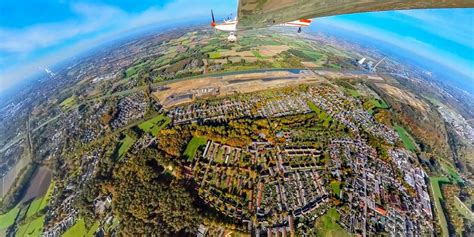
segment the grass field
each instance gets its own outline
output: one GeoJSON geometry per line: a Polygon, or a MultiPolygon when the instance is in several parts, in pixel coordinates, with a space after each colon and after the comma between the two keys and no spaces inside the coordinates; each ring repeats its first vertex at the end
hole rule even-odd
{"type": "Polygon", "coordinates": [[[404,145],[407,150],[414,152],[417,150],[416,146],[413,140],[408,133],[404,128],[398,125],[395,125],[394,127],[397,132],[402,140],[404,145]]]}
{"type": "Polygon", "coordinates": [[[314,102],[308,101],[307,103],[311,110],[312,110],[318,115],[319,119],[323,122],[323,126],[327,128],[329,127],[329,123],[331,122],[332,118],[331,116],[324,111],[322,110],[313,103],[314,102]]]}
{"type": "Polygon", "coordinates": [[[54,189],[55,185],[55,183],[56,182],[52,181],[49,186],[47,191],[45,195],[42,199],[42,201],[40,205],[40,210],[44,209],[48,204],[50,199],[51,199],[54,189]]]}
{"type": "Polygon", "coordinates": [[[128,151],[134,143],[135,141],[134,139],[128,136],[126,136],[121,142],[120,149],[119,147],[118,153],[118,157],[119,159],[123,157],[128,151]]]}
{"type": "Polygon", "coordinates": [[[330,183],[331,187],[331,188],[334,194],[338,197],[340,197],[341,182],[337,181],[333,181],[330,183]]]}
{"type": "Polygon", "coordinates": [[[87,232],[84,220],[82,219],[78,219],[75,224],[66,231],[62,236],[63,237],[78,237],[85,236],[87,232]]]}
{"type": "Polygon", "coordinates": [[[20,226],[17,231],[15,235],[15,236],[22,237],[27,236],[32,237],[37,236],[41,236],[43,229],[43,225],[45,220],[45,216],[44,215],[35,219],[20,226]]]}
{"type": "Polygon", "coordinates": [[[339,237],[352,236],[344,230],[338,223],[340,219],[340,215],[339,214],[335,208],[332,208],[327,211],[327,213],[319,218],[316,224],[317,233],[318,235],[316,236],[329,237],[339,237]]]}
{"type": "Polygon", "coordinates": [[[345,91],[353,97],[358,97],[362,95],[356,90],[348,88],[344,88],[345,91]]]}
{"type": "Polygon", "coordinates": [[[61,102],[60,105],[63,110],[69,109],[70,108],[76,104],[77,100],[76,96],[72,96],[68,98],[61,102]]]}
{"type": "Polygon", "coordinates": [[[99,221],[96,221],[88,231],[85,236],[88,237],[93,237],[95,232],[96,232],[99,227],[100,224],[99,221]]]}
{"type": "Polygon", "coordinates": [[[153,136],[157,136],[159,131],[168,125],[171,121],[168,117],[162,114],[158,116],[157,116],[138,125],[138,127],[142,130],[146,132],[150,132],[153,136]]]}
{"type": "Polygon", "coordinates": [[[136,74],[140,68],[145,64],[143,63],[136,65],[131,67],[126,70],[126,76],[127,78],[132,76],[136,74]]]}
{"type": "Polygon", "coordinates": [[[192,161],[196,152],[199,147],[206,144],[207,142],[207,138],[203,137],[193,137],[188,144],[185,150],[184,154],[188,159],[188,160],[192,161]]]}
{"type": "Polygon", "coordinates": [[[448,182],[450,182],[448,178],[444,177],[430,177],[430,185],[433,193],[435,204],[436,211],[436,215],[438,216],[439,223],[441,227],[443,236],[448,236],[449,232],[447,222],[444,211],[441,205],[441,200],[444,200],[441,190],[440,186],[440,182],[450,183],[448,182]]]}
{"type": "Polygon", "coordinates": [[[221,56],[220,52],[210,52],[209,54],[209,58],[212,59],[217,59],[221,58],[221,56]]]}
{"type": "Polygon", "coordinates": [[[36,200],[32,201],[28,208],[28,210],[26,216],[29,217],[33,216],[35,214],[39,211],[43,210],[47,205],[54,189],[54,182],[55,181],[51,182],[46,193],[43,197],[35,199],[36,200]]]}
{"type": "Polygon", "coordinates": [[[257,51],[253,50],[251,51],[254,56],[259,59],[264,59],[264,57],[257,51]]]}
{"type": "Polygon", "coordinates": [[[442,170],[448,174],[452,180],[453,180],[457,183],[461,184],[464,183],[464,182],[458,173],[452,166],[452,165],[447,162],[448,161],[442,160],[440,162],[442,170]]]}
{"type": "Polygon", "coordinates": [[[14,222],[20,210],[19,206],[16,206],[8,212],[4,214],[0,215],[0,229],[5,229],[12,225],[14,222]]]}
{"type": "Polygon", "coordinates": [[[372,104],[376,107],[378,108],[385,109],[389,108],[389,106],[385,101],[376,99],[371,99],[370,102],[372,104]]]}
{"type": "Polygon", "coordinates": [[[26,214],[26,217],[30,217],[37,213],[40,209],[39,210],[42,200],[42,198],[38,198],[38,199],[33,200],[30,204],[28,208],[28,210],[26,214]]]}
{"type": "Polygon", "coordinates": [[[474,215],[470,209],[457,197],[455,197],[455,201],[454,204],[459,213],[465,218],[470,220],[473,221],[474,221],[474,215]]]}

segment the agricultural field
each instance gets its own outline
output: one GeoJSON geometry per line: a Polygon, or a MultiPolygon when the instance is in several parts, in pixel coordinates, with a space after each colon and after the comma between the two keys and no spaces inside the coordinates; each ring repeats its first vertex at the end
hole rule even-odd
{"type": "Polygon", "coordinates": [[[6,229],[14,223],[17,216],[20,210],[20,208],[21,207],[17,206],[7,212],[7,213],[0,215],[0,230],[6,229]]]}
{"type": "Polygon", "coordinates": [[[161,114],[149,120],[142,123],[138,125],[139,128],[145,132],[148,132],[152,134],[153,136],[157,136],[160,130],[167,126],[170,122],[171,122],[169,118],[163,114],[161,114]]]}
{"type": "Polygon", "coordinates": [[[338,223],[340,219],[340,215],[335,208],[330,208],[325,215],[321,216],[318,220],[316,224],[317,236],[326,237],[339,237],[352,236],[344,230],[338,223]]]}
{"type": "Polygon", "coordinates": [[[31,221],[27,222],[20,226],[18,230],[17,231],[15,236],[22,237],[26,236],[30,237],[41,236],[43,229],[43,225],[45,220],[45,216],[43,215],[31,221]]]}
{"type": "Polygon", "coordinates": [[[212,52],[208,54],[210,59],[217,59],[221,58],[221,53],[219,52],[212,52]]]}
{"type": "Polygon", "coordinates": [[[62,236],[65,237],[93,237],[95,232],[96,232],[99,227],[100,223],[98,221],[94,222],[94,223],[89,230],[87,230],[84,219],[78,219],[75,224],[66,231],[62,236]]]}
{"type": "Polygon", "coordinates": [[[403,127],[399,125],[395,125],[394,127],[397,132],[402,140],[403,143],[406,149],[410,151],[415,152],[417,149],[417,147],[413,140],[413,139],[403,127]]]}
{"type": "Polygon", "coordinates": [[[54,190],[54,182],[55,181],[51,182],[45,195],[32,201],[28,208],[27,215],[26,213],[27,218],[32,216],[38,212],[39,211],[43,210],[48,204],[49,200],[51,197],[52,193],[54,190]]]}
{"type": "Polygon", "coordinates": [[[441,200],[444,200],[441,189],[440,187],[441,183],[450,183],[449,179],[445,177],[430,177],[430,185],[433,193],[434,203],[435,201],[436,215],[438,217],[439,223],[441,227],[443,235],[447,236],[449,232],[447,222],[443,208],[441,204],[441,200]]]}
{"type": "Polygon", "coordinates": [[[184,152],[184,156],[185,156],[191,161],[193,160],[196,152],[200,146],[206,145],[208,139],[204,137],[193,137],[188,144],[184,152]]]}

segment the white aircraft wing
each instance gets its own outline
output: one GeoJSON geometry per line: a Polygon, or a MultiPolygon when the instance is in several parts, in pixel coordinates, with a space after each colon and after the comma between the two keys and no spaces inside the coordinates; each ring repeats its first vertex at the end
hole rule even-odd
{"type": "Polygon", "coordinates": [[[474,7],[474,0],[239,0],[238,13],[238,23],[237,27],[239,30],[265,27],[277,24],[280,24],[300,19],[306,19],[352,13],[380,11],[392,10],[413,9],[444,8],[470,8],[474,7]]]}

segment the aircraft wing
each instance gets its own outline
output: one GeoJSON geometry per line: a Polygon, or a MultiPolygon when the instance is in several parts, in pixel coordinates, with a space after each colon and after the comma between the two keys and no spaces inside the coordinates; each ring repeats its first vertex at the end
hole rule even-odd
{"type": "Polygon", "coordinates": [[[443,8],[470,8],[474,7],[474,0],[239,0],[238,13],[238,29],[248,29],[265,27],[276,24],[280,24],[300,19],[309,19],[318,17],[329,16],[352,13],[393,10],[412,9],[443,8]]]}

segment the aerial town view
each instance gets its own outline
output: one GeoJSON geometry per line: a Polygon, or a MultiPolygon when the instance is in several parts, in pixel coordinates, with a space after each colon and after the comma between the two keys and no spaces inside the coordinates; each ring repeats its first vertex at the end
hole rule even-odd
{"type": "Polygon", "coordinates": [[[466,89],[452,86],[419,65],[374,48],[323,32],[305,31],[276,27],[245,31],[237,35],[220,32],[212,14],[214,30],[207,25],[173,27],[119,40],[66,61],[59,66],[44,69],[42,76],[0,101],[0,236],[318,236],[474,236],[474,95],[466,89]]]}

